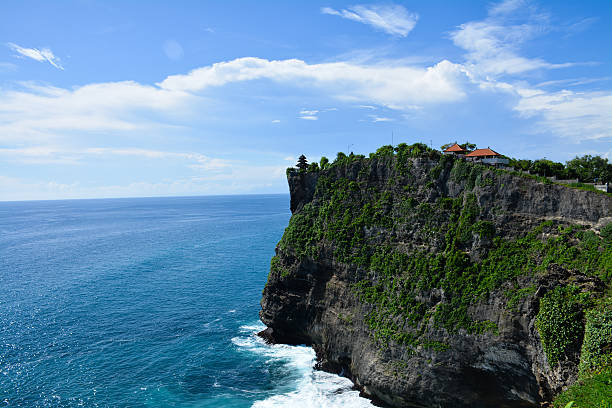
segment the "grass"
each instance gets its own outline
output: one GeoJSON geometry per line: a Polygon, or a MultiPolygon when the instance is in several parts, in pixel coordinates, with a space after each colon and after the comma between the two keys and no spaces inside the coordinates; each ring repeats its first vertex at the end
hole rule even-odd
{"type": "Polygon", "coordinates": [[[558,408],[562,408],[573,402],[572,408],[612,408],[612,371],[611,369],[591,376],[585,379],[580,380],[569,388],[555,399],[553,403],[553,407],[558,408]]]}

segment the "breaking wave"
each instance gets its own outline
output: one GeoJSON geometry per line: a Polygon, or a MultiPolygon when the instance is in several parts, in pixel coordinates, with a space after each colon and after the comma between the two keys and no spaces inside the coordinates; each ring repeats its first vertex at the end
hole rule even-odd
{"type": "Polygon", "coordinates": [[[245,352],[256,354],[265,358],[266,365],[281,365],[285,374],[272,395],[265,399],[257,401],[251,407],[255,408],[272,408],[277,407],[308,408],[373,407],[370,401],[359,396],[359,392],[353,389],[354,384],[348,379],[334,374],[314,370],[315,354],[312,348],[304,346],[274,345],[268,345],[255,334],[265,328],[264,324],[259,323],[240,327],[241,335],[233,338],[232,343],[245,352]]]}

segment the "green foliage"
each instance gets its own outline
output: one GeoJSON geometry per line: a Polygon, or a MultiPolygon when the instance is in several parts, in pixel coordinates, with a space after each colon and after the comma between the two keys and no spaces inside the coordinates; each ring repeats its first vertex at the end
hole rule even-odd
{"type": "Polygon", "coordinates": [[[309,172],[317,172],[320,170],[319,166],[317,162],[313,162],[308,165],[307,170],[309,172]]]}
{"type": "Polygon", "coordinates": [[[560,395],[554,400],[553,407],[558,408],[566,407],[572,402],[571,408],[612,408],[612,370],[609,369],[593,376],[585,379],[580,380],[560,395]]]}
{"type": "Polygon", "coordinates": [[[599,156],[586,155],[582,157],[577,157],[572,160],[567,162],[566,167],[568,172],[576,177],[583,182],[599,182],[603,183],[612,181],[612,163],[609,163],[607,158],[603,158],[599,156]]]}
{"type": "Polygon", "coordinates": [[[320,162],[320,166],[321,170],[325,170],[328,166],[329,165],[329,161],[327,157],[323,156],[322,155],[320,162]]]}
{"type": "Polygon", "coordinates": [[[533,173],[537,174],[544,177],[550,177],[555,176],[558,178],[566,178],[567,176],[565,169],[563,164],[544,159],[540,159],[533,162],[529,170],[533,173]]]}
{"type": "Polygon", "coordinates": [[[584,327],[582,322],[583,310],[588,301],[588,293],[581,293],[579,288],[572,286],[556,287],[556,288],[546,294],[540,301],[540,308],[536,320],[536,325],[550,368],[554,367],[573,347],[578,347],[583,336],[584,327]]]}
{"type": "Polygon", "coordinates": [[[473,224],[472,229],[473,232],[484,238],[491,239],[495,236],[495,227],[493,223],[489,221],[481,220],[473,224]]]}
{"type": "Polygon", "coordinates": [[[607,158],[603,158],[599,156],[586,155],[582,157],[577,157],[564,164],[543,159],[533,161],[527,160],[510,159],[510,166],[517,170],[524,171],[528,171],[532,174],[544,177],[555,177],[558,179],[577,179],[581,182],[572,187],[588,189],[588,186],[581,183],[589,183],[597,182],[604,183],[612,180],[612,163],[609,163],[607,158]]]}
{"type": "Polygon", "coordinates": [[[589,191],[593,191],[597,192],[601,190],[596,189],[594,185],[590,184],[585,184],[581,182],[577,182],[573,183],[570,183],[566,185],[573,188],[583,189],[589,191]]]}
{"type": "Polygon", "coordinates": [[[508,299],[506,306],[507,309],[514,311],[516,311],[516,307],[519,301],[536,292],[537,289],[535,284],[530,286],[522,288],[516,286],[511,290],[506,291],[505,295],[508,299]]]}
{"type": "Polygon", "coordinates": [[[612,370],[612,299],[607,297],[607,301],[600,308],[596,308],[587,312],[584,338],[581,351],[581,357],[579,366],[580,376],[585,377],[592,373],[599,372],[605,370],[612,370]]]}
{"type": "Polygon", "coordinates": [[[299,170],[301,172],[303,172],[307,170],[308,168],[308,162],[305,156],[303,154],[298,158],[298,162],[296,166],[299,170]]]}
{"type": "Polygon", "coordinates": [[[342,152],[338,152],[336,158],[332,164],[336,164],[341,163],[345,160],[346,160],[347,156],[346,154],[342,152]]]}
{"type": "Polygon", "coordinates": [[[493,186],[494,184],[494,179],[491,173],[481,173],[476,179],[476,185],[480,187],[493,186]]]}
{"type": "Polygon", "coordinates": [[[608,245],[612,244],[612,222],[610,222],[603,227],[600,232],[601,237],[603,238],[605,243],[608,245]]]}
{"type": "Polygon", "coordinates": [[[279,272],[281,276],[281,277],[285,278],[289,276],[291,274],[290,273],[289,269],[283,266],[281,261],[279,257],[277,256],[273,256],[271,260],[270,271],[273,272],[279,272]]]}
{"type": "Polygon", "coordinates": [[[370,157],[376,157],[393,156],[394,154],[394,150],[393,146],[389,145],[384,145],[377,149],[377,151],[370,157]]]}
{"type": "Polygon", "coordinates": [[[354,293],[372,309],[364,318],[372,335],[383,346],[392,341],[413,349],[437,341],[423,336],[430,322],[451,332],[464,329],[471,333],[497,333],[495,322],[473,320],[468,312],[469,308],[509,281],[515,282],[515,290],[507,291],[508,309],[513,309],[520,299],[535,291],[534,287],[520,288],[516,282],[519,276],[545,272],[553,264],[610,282],[612,266],[611,227],[606,227],[598,235],[581,227],[559,228],[552,222],[546,222],[532,231],[511,241],[495,235],[495,225],[488,219],[483,219],[473,188],[477,185],[492,185],[500,171],[447,156],[440,156],[426,146],[400,144],[394,149],[385,146],[367,160],[363,156],[339,154],[332,166],[347,166],[360,162],[359,167],[345,170],[346,178],[321,172],[317,182],[314,200],[293,215],[279,245],[279,250],[290,253],[299,258],[318,258],[322,252],[333,254],[333,261],[357,266],[368,272],[366,278],[354,284],[354,293]],[[412,172],[414,159],[431,157],[438,161],[430,165],[429,181],[450,169],[450,179],[467,187],[466,193],[456,198],[440,196],[436,202],[423,201],[422,186],[405,181],[417,177],[412,172]],[[422,250],[417,246],[398,245],[391,237],[409,227],[414,238],[413,242],[438,240],[441,250],[434,253],[422,250]],[[491,240],[479,263],[472,261],[467,252],[472,246],[475,233],[491,240]],[[387,163],[391,172],[385,184],[370,183],[374,160],[387,163]],[[429,304],[421,294],[444,290],[444,302],[429,304]]]}
{"type": "Polygon", "coordinates": [[[475,187],[476,181],[479,177],[484,171],[489,170],[488,166],[478,164],[474,164],[463,160],[456,160],[451,170],[450,177],[454,182],[460,183],[464,181],[466,182],[466,189],[471,190],[475,187]]]}
{"type": "Polygon", "coordinates": [[[336,158],[332,164],[327,166],[326,168],[337,166],[344,166],[349,165],[352,163],[360,161],[366,157],[363,155],[356,155],[352,152],[348,155],[347,155],[342,152],[338,152],[336,158]]]}
{"type": "Polygon", "coordinates": [[[520,159],[516,159],[510,158],[509,161],[509,165],[517,170],[522,171],[528,171],[530,168],[533,162],[530,160],[520,159]]]}

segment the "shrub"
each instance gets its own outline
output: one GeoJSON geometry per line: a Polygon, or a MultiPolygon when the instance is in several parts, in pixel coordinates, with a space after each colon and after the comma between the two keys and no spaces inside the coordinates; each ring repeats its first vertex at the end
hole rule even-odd
{"type": "Polygon", "coordinates": [[[482,220],[475,223],[472,227],[472,231],[480,236],[485,238],[492,239],[495,234],[495,227],[493,223],[489,221],[484,221],[482,220]]]}
{"type": "Polygon", "coordinates": [[[320,170],[317,162],[313,162],[309,164],[307,170],[309,172],[317,172],[320,170]]]}
{"type": "Polygon", "coordinates": [[[320,166],[321,170],[325,170],[328,166],[329,165],[329,161],[327,157],[323,156],[320,160],[320,166]]]}
{"type": "Polygon", "coordinates": [[[584,377],[591,373],[612,368],[612,302],[608,301],[608,304],[604,306],[603,310],[595,309],[588,312],[586,316],[586,321],[584,339],[581,352],[581,359],[579,367],[580,376],[584,377]]]}
{"type": "Polygon", "coordinates": [[[536,320],[536,325],[550,368],[556,366],[559,362],[573,347],[578,345],[582,339],[584,329],[582,321],[583,310],[588,294],[581,293],[579,288],[572,286],[556,287],[556,288],[546,294],[540,301],[540,308],[536,320]]]}
{"type": "Polygon", "coordinates": [[[574,402],[571,408],[612,408],[612,398],[610,398],[610,390],[612,387],[612,370],[608,370],[589,378],[579,381],[573,385],[567,390],[558,396],[553,403],[553,407],[558,408],[565,408],[570,402],[574,402]]]}

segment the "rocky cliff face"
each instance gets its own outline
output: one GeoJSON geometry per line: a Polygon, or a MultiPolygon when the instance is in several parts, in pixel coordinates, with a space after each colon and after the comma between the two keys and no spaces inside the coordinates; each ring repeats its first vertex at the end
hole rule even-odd
{"type": "Polygon", "coordinates": [[[268,282],[263,292],[261,319],[268,327],[263,336],[274,342],[312,345],[317,353],[320,369],[346,374],[371,398],[393,407],[538,407],[577,379],[583,326],[570,332],[562,344],[543,336],[547,316],[540,312],[540,300],[559,292],[556,288],[572,288],[563,293],[577,293],[574,310],[577,321],[583,318],[581,305],[599,298],[610,286],[610,246],[600,231],[611,221],[612,201],[610,196],[548,184],[425,152],[407,150],[396,153],[382,152],[369,158],[353,156],[337,160],[332,166],[317,172],[288,172],[292,218],[273,258],[268,282]]]}

